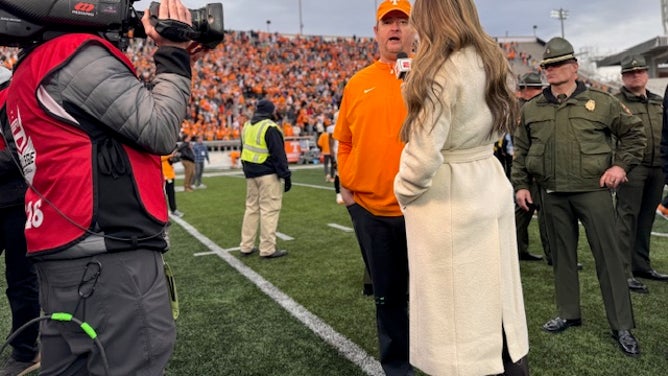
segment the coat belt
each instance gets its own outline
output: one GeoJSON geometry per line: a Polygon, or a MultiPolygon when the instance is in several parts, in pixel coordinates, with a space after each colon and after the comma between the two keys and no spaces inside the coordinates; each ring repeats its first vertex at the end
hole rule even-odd
{"type": "Polygon", "coordinates": [[[466,163],[489,158],[493,156],[493,148],[490,144],[466,149],[442,150],[441,153],[444,158],[443,164],[457,163],[466,163]]]}

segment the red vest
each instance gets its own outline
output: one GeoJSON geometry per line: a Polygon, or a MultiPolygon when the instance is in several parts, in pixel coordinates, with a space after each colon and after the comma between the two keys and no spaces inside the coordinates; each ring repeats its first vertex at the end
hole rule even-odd
{"type": "Polygon", "coordinates": [[[68,34],[49,41],[37,47],[24,58],[14,72],[7,102],[7,113],[24,172],[31,186],[26,193],[25,204],[27,219],[25,230],[29,255],[53,253],[70,247],[90,236],[97,236],[101,242],[90,239],[95,245],[86,245],[95,253],[101,252],[129,250],[141,247],[163,251],[167,247],[161,234],[167,219],[167,210],[162,186],[163,182],[159,157],[130,147],[109,136],[105,141],[116,146],[113,150],[121,167],[128,170],[122,179],[115,180],[101,176],[98,158],[102,147],[99,138],[94,139],[86,128],[70,118],[61,107],[49,102],[48,95],[42,86],[43,81],[64,64],[85,45],[93,43],[104,47],[126,65],[129,71],[136,75],[132,64],[122,52],[105,40],[90,34],[68,34]]]}

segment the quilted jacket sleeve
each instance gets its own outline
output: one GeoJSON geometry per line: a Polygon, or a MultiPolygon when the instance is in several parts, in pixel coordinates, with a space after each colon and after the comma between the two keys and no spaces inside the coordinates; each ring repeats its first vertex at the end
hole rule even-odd
{"type": "Polygon", "coordinates": [[[45,81],[44,87],[49,95],[61,109],[75,109],[98,121],[113,132],[132,142],[137,147],[150,153],[163,155],[171,153],[177,141],[182,122],[185,116],[191,88],[191,73],[188,53],[182,49],[171,47],[160,47],[154,55],[157,75],[151,84],[152,89],[147,88],[126,66],[106,49],[98,44],[87,44],[68,63],[54,73],[51,78],[45,81]]]}

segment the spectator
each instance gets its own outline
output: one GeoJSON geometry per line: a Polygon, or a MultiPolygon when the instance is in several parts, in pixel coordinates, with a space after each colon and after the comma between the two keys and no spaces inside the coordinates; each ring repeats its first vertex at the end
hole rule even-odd
{"type": "Polygon", "coordinates": [[[193,183],[195,171],[195,155],[191,142],[191,136],[185,135],[182,142],[178,147],[178,155],[182,164],[184,168],[184,192],[193,192],[193,183]]]}
{"type": "Polygon", "coordinates": [[[660,281],[668,281],[668,276],[653,269],[650,262],[650,240],[656,209],[661,201],[664,185],[664,176],[661,168],[660,149],[661,132],[663,119],[663,98],[647,90],[648,74],[648,67],[643,56],[626,56],[622,61],[621,72],[624,85],[616,96],[631,112],[642,119],[647,142],[641,163],[630,171],[627,176],[628,182],[620,186],[617,191],[617,228],[620,235],[620,246],[624,255],[629,289],[634,292],[647,293],[648,289],[646,285],[634,278],[637,277],[660,281]]]}
{"type": "MultiPolygon", "coordinates": [[[[4,67],[0,67],[0,131],[1,135],[0,140],[0,253],[5,252],[5,274],[7,285],[6,293],[11,311],[11,332],[14,332],[29,321],[40,316],[38,280],[34,265],[26,255],[27,246],[24,231],[26,220],[26,213],[24,209],[24,199],[27,186],[18,167],[18,157],[16,153],[16,146],[11,136],[11,130],[6,120],[5,101],[11,72],[4,67]]],[[[38,333],[38,323],[27,328],[9,343],[14,350],[0,370],[0,375],[16,375],[33,371],[40,367],[39,347],[37,341],[38,333]]]]}
{"type": "Polygon", "coordinates": [[[349,211],[365,264],[372,280],[376,309],[376,316],[381,366],[387,375],[412,375],[413,371],[408,358],[408,272],[405,225],[403,216],[393,192],[393,180],[398,170],[400,155],[403,145],[398,136],[406,111],[401,95],[401,82],[393,71],[398,52],[410,52],[415,38],[415,32],[408,22],[411,6],[408,0],[386,0],[380,2],[377,10],[376,23],[373,29],[380,55],[378,60],[354,74],[345,87],[334,135],[339,142],[337,156],[342,198],[349,211]]]}
{"type": "Polygon", "coordinates": [[[323,157],[323,161],[325,177],[325,181],[330,182],[334,182],[334,177],[335,171],[334,171],[332,154],[330,144],[330,132],[322,132],[318,138],[317,144],[323,157]]]}
{"type": "Polygon", "coordinates": [[[268,259],[277,258],[287,255],[287,251],[276,249],[276,233],[282,202],[283,192],[288,192],[291,188],[291,174],[289,170],[284,145],[284,140],[279,126],[274,122],[275,114],[275,106],[270,100],[260,100],[252,119],[244,125],[242,133],[242,142],[241,161],[247,185],[246,194],[246,207],[242,227],[240,250],[242,256],[247,256],[258,250],[261,258],[268,259]],[[255,248],[258,226],[260,227],[260,241],[259,248],[255,248]],[[280,183],[282,178],[284,186],[280,183]]]}
{"type": "Polygon", "coordinates": [[[178,162],[178,157],[176,157],[176,151],[168,155],[161,156],[161,161],[163,177],[165,182],[164,187],[170,212],[177,217],[183,217],[184,213],[178,210],[177,208],[175,190],[175,179],[176,175],[172,164],[178,162]]]}
{"type": "Polygon", "coordinates": [[[646,141],[640,119],[632,115],[617,99],[606,93],[587,87],[577,79],[578,64],[571,44],[563,38],[555,37],[547,43],[541,64],[550,87],[523,106],[520,126],[515,134],[515,159],[513,163],[512,176],[518,205],[527,211],[534,201],[529,189],[534,180],[540,186],[549,241],[554,266],[556,301],[558,316],[543,325],[543,330],[552,333],[559,333],[573,326],[581,326],[580,293],[577,265],[578,221],[583,224],[593,254],[608,320],[613,337],[626,355],[636,356],[640,354],[638,343],[631,331],[635,324],[624,268],[625,257],[620,249],[615,224],[615,211],[611,192],[627,181],[627,172],[641,161],[646,141]],[[614,154],[612,136],[616,137],[619,144],[614,154]]]}
{"type": "Polygon", "coordinates": [[[508,84],[512,72],[496,42],[483,31],[473,0],[416,0],[411,15],[420,43],[403,94],[409,111],[400,134],[405,143],[394,187],[396,196],[405,216],[410,278],[410,363],[430,375],[528,375],[528,338],[515,236],[512,186],[494,155],[492,146],[501,135],[511,133],[517,122],[517,102],[514,91],[508,84]]]}
{"type": "Polygon", "coordinates": [[[202,178],[204,170],[205,162],[210,163],[208,150],[206,145],[203,142],[203,138],[200,134],[196,138],[196,143],[192,146],[193,150],[195,159],[195,167],[194,184],[194,188],[199,189],[203,189],[207,188],[206,185],[202,184],[202,178]]]}
{"type": "MultiPolygon", "coordinates": [[[[93,327],[106,353],[106,363],[88,333],[52,320],[41,322],[41,375],[85,374],[112,375],[162,375],[172,353],[176,334],[162,256],[167,247],[164,234],[167,217],[159,155],[169,154],[176,142],[180,125],[185,115],[191,87],[190,57],[186,49],[191,42],[174,42],[160,36],[150,22],[148,9],[142,19],[147,36],[160,46],[154,55],[157,72],[149,90],[137,77],[131,63],[115,45],[93,33],[65,33],[23,51],[21,63],[15,67],[14,76],[7,93],[7,115],[18,144],[31,146],[17,149],[29,185],[25,199],[27,218],[25,229],[28,254],[35,263],[39,278],[41,307],[45,313],[67,312],[93,327]]],[[[190,13],[179,0],[162,0],[158,17],[191,24],[190,13]]]]}

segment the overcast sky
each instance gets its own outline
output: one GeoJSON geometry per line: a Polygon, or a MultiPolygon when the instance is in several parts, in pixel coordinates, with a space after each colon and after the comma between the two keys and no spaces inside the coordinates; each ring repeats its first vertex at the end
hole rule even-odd
{"type": "MultiPolygon", "coordinates": [[[[661,17],[661,0],[475,0],[482,23],[488,34],[496,37],[511,36],[534,36],[534,24],[536,36],[547,41],[552,37],[561,35],[561,21],[550,17],[551,10],[564,9],[568,11],[568,17],[564,22],[565,37],[573,44],[576,51],[587,50],[598,56],[621,51],[660,35],[664,35],[661,17]]],[[[286,33],[300,33],[300,2],[304,35],[373,36],[372,28],[375,22],[375,7],[381,0],[223,0],[225,28],[235,30],[257,30],[286,33]]],[[[201,0],[182,0],[189,8],[197,8],[211,1],[201,0]]],[[[142,0],[135,5],[138,10],[145,9],[149,1],[142,0]]]]}

